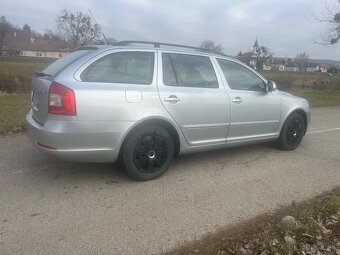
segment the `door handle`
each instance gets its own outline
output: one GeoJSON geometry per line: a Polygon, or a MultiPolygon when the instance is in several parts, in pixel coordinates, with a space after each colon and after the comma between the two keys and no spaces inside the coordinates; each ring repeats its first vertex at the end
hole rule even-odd
{"type": "Polygon", "coordinates": [[[231,101],[237,104],[239,104],[243,102],[242,98],[238,97],[236,97],[231,101]]]}
{"type": "Polygon", "coordinates": [[[170,96],[164,99],[164,101],[171,103],[176,103],[180,101],[180,99],[176,96],[174,95],[170,95],[170,96]]]}

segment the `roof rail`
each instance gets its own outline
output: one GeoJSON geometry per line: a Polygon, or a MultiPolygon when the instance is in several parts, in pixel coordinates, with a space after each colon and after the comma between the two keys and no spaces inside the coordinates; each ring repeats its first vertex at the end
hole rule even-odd
{"type": "Polygon", "coordinates": [[[177,44],[165,43],[158,42],[142,41],[133,41],[127,40],[129,41],[120,41],[112,45],[115,46],[126,46],[132,44],[143,44],[154,45],[155,48],[160,48],[160,46],[168,46],[175,47],[192,49],[203,52],[212,53],[228,57],[229,56],[223,53],[203,48],[191,46],[181,45],[177,44]]]}

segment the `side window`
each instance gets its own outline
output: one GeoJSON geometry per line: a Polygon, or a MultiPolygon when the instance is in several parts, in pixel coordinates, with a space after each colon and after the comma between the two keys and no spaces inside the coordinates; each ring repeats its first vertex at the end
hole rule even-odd
{"type": "Polygon", "coordinates": [[[230,88],[236,90],[262,91],[266,90],[265,89],[265,86],[264,81],[253,72],[247,68],[243,66],[242,65],[232,61],[221,59],[217,59],[218,62],[222,70],[230,88]]]}
{"type": "Polygon", "coordinates": [[[207,88],[218,88],[218,84],[216,76],[211,62],[209,58],[210,57],[183,54],[167,53],[162,53],[163,75],[163,81],[165,85],[170,86],[192,87],[207,88]]]}
{"type": "Polygon", "coordinates": [[[118,83],[141,84],[151,84],[153,79],[154,61],[154,52],[117,52],[106,56],[96,61],[87,68],[81,75],[81,80],[88,82],[118,83]]]}

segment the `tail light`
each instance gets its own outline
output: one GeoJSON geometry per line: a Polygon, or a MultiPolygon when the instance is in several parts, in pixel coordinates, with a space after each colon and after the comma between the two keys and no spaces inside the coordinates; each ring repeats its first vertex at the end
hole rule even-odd
{"type": "Polygon", "coordinates": [[[76,116],[76,108],[75,95],[73,90],[60,84],[53,81],[49,89],[49,93],[48,112],[51,114],[59,115],[72,116],[76,116]]]}

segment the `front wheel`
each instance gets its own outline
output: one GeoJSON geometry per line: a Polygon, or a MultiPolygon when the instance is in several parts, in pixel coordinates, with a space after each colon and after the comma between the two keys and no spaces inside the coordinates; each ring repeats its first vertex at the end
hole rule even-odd
{"type": "Polygon", "coordinates": [[[304,119],[302,115],[298,113],[292,113],[286,120],[282,128],[281,133],[279,140],[280,145],[283,150],[293,150],[299,146],[305,133],[305,126],[306,124],[304,119]]]}
{"type": "Polygon", "coordinates": [[[134,179],[140,181],[145,181],[154,179],[162,175],[168,168],[174,156],[174,144],[171,136],[167,130],[161,127],[155,126],[146,126],[138,129],[130,136],[128,138],[123,151],[123,161],[128,175],[134,179]]]}

